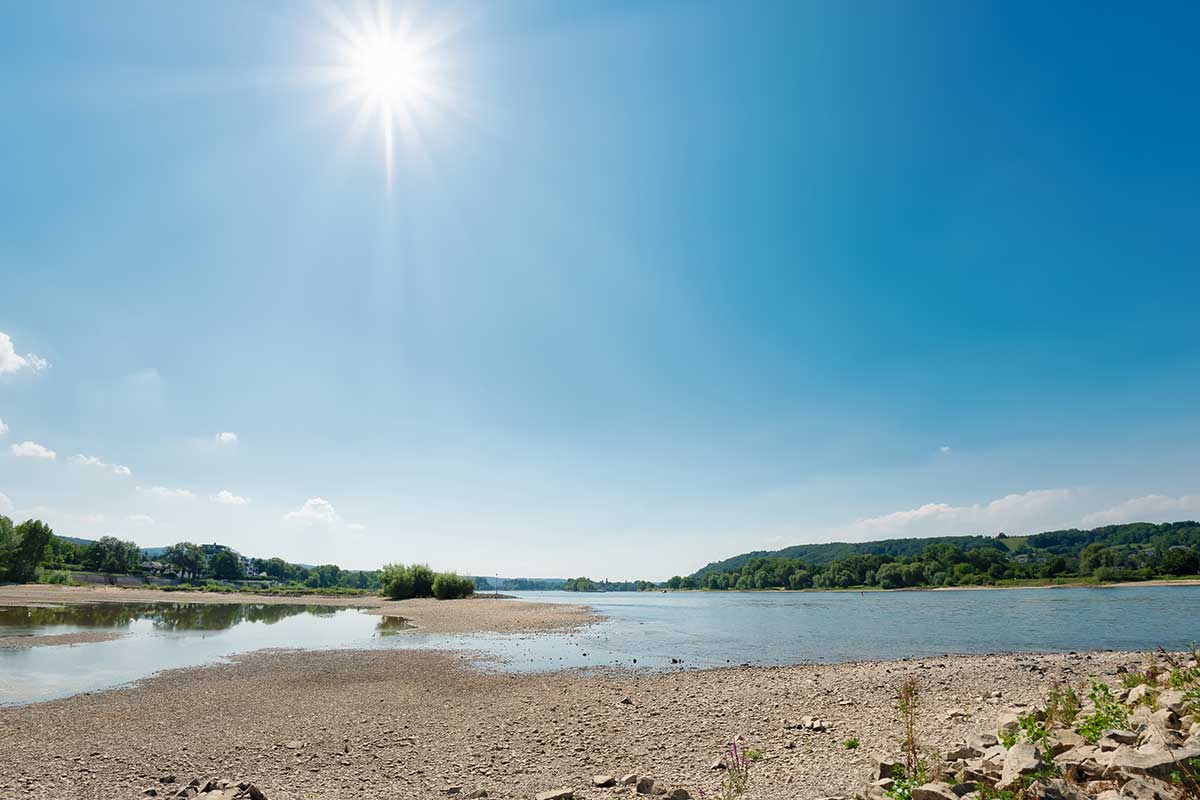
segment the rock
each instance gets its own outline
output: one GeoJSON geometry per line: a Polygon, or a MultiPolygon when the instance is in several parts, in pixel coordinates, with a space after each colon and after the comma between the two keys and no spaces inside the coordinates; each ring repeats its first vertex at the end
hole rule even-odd
{"type": "Polygon", "coordinates": [[[1149,693],[1150,687],[1145,684],[1140,684],[1130,689],[1126,699],[1127,704],[1131,705],[1135,705],[1145,699],[1149,693]]]}
{"type": "Polygon", "coordinates": [[[1122,796],[1139,800],[1175,800],[1175,792],[1173,788],[1160,782],[1149,779],[1134,777],[1129,780],[1121,787],[1120,792],[1122,796]]]}
{"type": "Polygon", "coordinates": [[[148,797],[156,797],[158,794],[158,790],[153,788],[146,788],[141,794],[148,797]]]}
{"type": "Polygon", "coordinates": [[[248,783],[240,787],[242,789],[243,795],[251,800],[266,800],[266,795],[252,783],[248,783]]]}
{"type": "Polygon", "coordinates": [[[634,700],[629,696],[624,696],[619,702],[624,705],[632,705],[634,700]]]}
{"type": "Polygon", "coordinates": [[[592,779],[593,786],[600,788],[605,788],[610,787],[616,784],[616,779],[609,775],[595,775],[592,779]]]}
{"type": "Polygon", "coordinates": [[[932,782],[914,788],[911,793],[911,800],[959,800],[959,795],[957,795],[949,784],[942,782],[932,782]]]}
{"type": "Polygon", "coordinates": [[[1005,760],[1001,778],[996,787],[1001,790],[1010,789],[1018,785],[1021,777],[1037,771],[1044,765],[1037,748],[1032,743],[1022,742],[1013,745],[1008,751],[1005,760]]]}
{"type": "Polygon", "coordinates": [[[479,788],[481,789],[476,789],[466,795],[467,800],[477,800],[488,797],[488,791],[485,789],[479,788]]]}
{"type": "Polygon", "coordinates": [[[1040,797],[1044,800],[1088,800],[1087,795],[1077,787],[1059,778],[1044,780],[1040,786],[1040,797]]]}
{"type": "Polygon", "coordinates": [[[461,793],[463,787],[456,785],[448,786],[443,789],[444,793],[448,795],[457,795],[461,793]]]}
{"type": "Polygon", "coordinates": [[[690,792],[684,788],[673,788],[667,795],[668,800],[691,800],[690,792]]]}
{"type": "Polygon", "coordinates": [[[887,756],[873,755],[871,759],[872,763],[873,780],[878,780],[886,778],[895,778],[903,772],[904,766],[903,762],[887,756]]]}
{"type": "Polygon", "coordinates": [[[946,719],[950,721],[963,720],[969,719],[971,715],[970,713],[963,709],[953,709],[947,714],[946,719]]]}
{"type": "Polygon", "coordinates": [[[1074,731],[1065,729],[1053,731],[1054,740],[1050,748],[1050,755],[1055,756],[1080,746],[1086,744],[1086,740],[1080,735],[1074,731]]]}
{"type": "Polygon", "coordinates": [[[1123,745],[1133,745],[1137,743],[1137,734],[1132,731],[1109,729],[1102,732],[1098,744],[1101,750],[1114,750],[1123,745]]]}
{"type": "Polygon", "coordinates": [[[304,743],[299,740],[291,740],[283,744],[283,746],[288,749],[295,750],[301,749],[304,747],[304,743]]]}
{"type": "Polygon", "coordinates": [[[539,793],[535,795],[535,800],[573,800],[574,796],[573,790],[569,789],[557,789],[539,793]]]}
{"type": "Polygon", "coordinates": [[[1018,716],[1014,713],[1008,713],[1001,716],[997,728],[998,732],[1007,733],[1016,733],[1019,729],[1019,721],[1018,716]]]}
{"type": "Polygon", "coordinates": [[[618,782],[621,785],[626,786],[638,784],[639,777],[636,773],[628,773],[620,778],[618,782]]]}
{"type": "Polygon", "coordinates": [[[164,774],[158,778],[160,783],[167,784],[175,783],[177,779],[175,774],[164,774]]]}
{"type": "Polygon", "coordinates": [[[998,768],[1002,767],[1008,755],[1008,750],[998,744],[984,751],[981,757],[983,761],[994,765],[998,768]]]}
{"type": "Polygon", "coordinates": [[[997,737],[989,733],[979,733],[970,735],[967,739],[966,745],[976,750],[981,754],[989,748],[993,747],[999,744],[997,737]]]}
{"type": "Polygon", "coordinates": [[[1160,692],[1157,699],[1159,707],[1171,711],[1177,715],[1181,714],[1185,710],[1184,703],[1185,691],[1174,689],[1169,689],[1160,692]]]}
{"type": "Polygon", "coordinates": [[[1170,779],[1170,774],[1176,767],[1177,762],[1200,756],[1200,747],[1167,750],[1149,753],[1141,752],[1125,746],[1112,753],[1108,761],[1108,772],[1117,772],[1132,776],[1137,775],[1146,775],[1166,779],[1170,779]]]}
{"type": "Polygon", "coordinates": [[[961,744],[948,750],[945,757],[949,761],[961,761],[971,759],[981,755],[981,751],[967,744],[961,744]]]}
{"type": "Polygon", "coordinates": [[[636,792],[639,794],[648,795],[653,793],[655,788],[655,782],[653,778],[647,776],[645,777],[640,777],[636,782],[636,792]]]}

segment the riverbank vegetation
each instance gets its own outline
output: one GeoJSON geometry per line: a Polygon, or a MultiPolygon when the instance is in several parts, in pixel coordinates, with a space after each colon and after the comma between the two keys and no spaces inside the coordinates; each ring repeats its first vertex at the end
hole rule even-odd
{"type": "Polygon", "coordinates": [[[457,599],[472,595],[475,590],[475,579],[468,577],[464,577],[452,572],[435,573],[429,566],[420,564],[389,564],[384,566],[381,575],[381,594],[393,600],[432,597],[440,599],[457,599]]]}
{"type": "Polygon", "coordinates": [[[666,584],[671,589],[747,590],[755,589],[868,588],[891,589],[919,587],[1006,585],[1010,586],[1053,583],[1098,583],[1192,577],[1200,573],[1200,523],[1190,521],[1164,524],[1137,523],[1092,529],[1048,532],[1025,537],[959,537],[919,540],[892,540],[851,545],[815,546],[807,551],[792,548],[773,554],[751,554],[710,565],[691,576],[673,576],[666,584]],[[859,549],[822,563],[816,560],[834,553],[846,553],[845,547],[859,549]],[[810,552],[811,560],[781,554],[790,552],[810,552]]]}

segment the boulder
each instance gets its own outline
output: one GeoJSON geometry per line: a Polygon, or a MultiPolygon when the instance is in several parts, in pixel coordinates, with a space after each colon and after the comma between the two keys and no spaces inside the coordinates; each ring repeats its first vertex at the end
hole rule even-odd
{"type": "Polygon", "coordinates": [[[593,786],[600,788],[605,788],[610,787],[616,784],[615,778],[609,775],[595,775],[592,779],[593,786]]]}
{"type": "Polygon", "coordinates": [[[904,772],[904,762],[887,756],[877,755],[873,755],[871,759],[872,761],[872,768],[873,780],[878,780],[886,778],[895,778],[904,772]]]}
{"type": "Polygon", "coordinates": [[[673,788],[667,795],[668,800],[692,800],[690,793],[686,788],[673,788]]]}
{"type": "Polygon", "coordinates": [[[911,800],[959,800],[959,796],[954,792],[952,787],[948,784],[943,782],[931,782],[912,789],[911,796],[911,800]]]}
{"type": "Polygon", "coordinates": [[[1003,790],[1016,787],[1023,776],[1036,772],[1043,766],[1043,761],[1036,747],[1032,743],[1022,742],[1013,745],[1007,752],[1001,778],[996,788],[1003,790]]]}
{"type": "Polygon", "coordinates": [[[539,793],[535,795],[535,800],[573,800],[574,796],[573,790],[569,789],[557,789],[539,793]]]}
{"type": "Polygon", "coordinates": [[[966,745],[976,750],[981,754],[988,749],[999,744],[997,737],[989,733],[978,733],[972,735],[967,738],[966,745]]]}
{"type": "Polygon", "coordinates": [[[1157,699],[1160,708],[1169,710],[1178,715],[1183,713],[1185,709],[1184,700],[1185,692],[1177,689],[1168,689],[1160,692],[1157,699]]]}
{"type": "Polygon", "coordinates": [[[1150,776],[1169,780],[1171,772],[1175,770],[1177,762],[1200,756],[1200,747],[1165,750],[1150,753],[1137,751],[1132,748],[1124,747],[1113,752],[1109,758],[1107,773],[1121,773],[1132,776],[1150,776]]]}
{"type": "Polygon", "coordinates": [[[969,745],[964,743],[948,750],[945,756],[946,760],[951,761],[963,761],[980,756],[982,751],[969,745]]]}
{"type": "Polygon", "coordinates": [[[480,788],[472,791],[466,795],[467,800],[479,800],[488,797],[488,790],[480,788]]]}
{"type": "Polygon", "coordinates": [[[1018,716],[1014,713],[1007,713],[1001,716],[997,728],[997,732],[1008,733],[1016,733],[1020,728],[1018,716]]]}
{"type": "Polygon", "coordinates": [[[654,793],[655,786],[655,782],[653,778],[647,776],[641,777],[636,781],[636,793],[644,795],[649,795],[654,793]]]}
{"type": "Polygon", "coordinates": [[[625,786],[634,785],[638,783],[639,777],[636,773],[628,773],[621,777],[618,782],[620,785],[625,786]]]}
{"type": "Polygon", "coordinates": [[[1145,684],[1139,684],[1131,689],[1126,697],[1126,702],[1130,705],[1135,705],[1146,699],[1150,692],[1150,687],[1145,684]]]}
{"type": "Polygon", "coordinates": [[[1039,794],[1042,800],[1088,800],[1088,796],[1076,786],[1061,779],[1056,778],[1046,780],[1039,785],[1039,794]]]}
{"type": "Polygon", "coordinates": [[[1109,729],[1102,732],[1098,744],[1102,751],[1114,750],[1123,745],[1133,745],[1137,743],[1138,735],[1132,731],[1124,730],[1109,729]]]}
{"type": "Polygon", "coordinates": [[[1122,796],[1136,800],[1175,800],[1176,794],[1172,787],[1152,779],[1134,777],[1129,780],[1121,787],[1120,792],[1122,796]]]}
{"type": "Polygon", "coordinates": [[[1054,740],[1050,747],[1050,755],[1055,756],[1068,751],[1086,743],[1085,739],[1075,731],[1065,729],[1053,731],[1054,740]]]}

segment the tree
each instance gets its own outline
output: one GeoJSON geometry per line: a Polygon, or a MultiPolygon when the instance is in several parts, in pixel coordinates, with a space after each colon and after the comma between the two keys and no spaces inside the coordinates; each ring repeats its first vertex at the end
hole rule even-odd
{"type": "Polygon", "coordinates": [[[179,542],[166,548],[161,558],[164,562],[175,568],[181,579],[193,579],[201,575],[205,567],[205,559],[202,551],[198,545],[190,542],[179,542]]]}
{"type": "Polygon", "coordinates": [[[26,582],[32,580],[36,575],[38,567],[44,558],[47,546],[52,538],[52,529],[40,520],[28,520],[14,527],[9,518],[0,515],[0,579],[18,582],[26,582]]]}
{"type": "Polygon", "coordinates": [[[1166,574],[1178,576],[1183,575],[1191,575],[1200,573],[1200,560],[1193,551],[1181,549],[1170,549],[1164,554],[1161,564],[1161,571],[1166,574]]]}
{"type": "Polygon", "coordinates": [[[212,555],[208,563],[208,572],[212,577],[223,580],[238,580],[244,577],[244,572],[239,557],[229,550],[221,550],[212,555]]]}
{"type": "Polygon", "coordinates": [[[475,589],[474,581],[468,577],[460,577],[456,572],[437,573],[432,583],[432,594],[440,600],[455,599],[465,597],[474,593],[475,589]]]}
{"type": "Polygon", "coordinates": [[[141,557],[141,549],[133,542],[120,540],[111,536],[104,536],[89,547],[85,555],[85,563],[90,569],[101,572],[120,573],[128,573],[137,567],[141,557]]]}

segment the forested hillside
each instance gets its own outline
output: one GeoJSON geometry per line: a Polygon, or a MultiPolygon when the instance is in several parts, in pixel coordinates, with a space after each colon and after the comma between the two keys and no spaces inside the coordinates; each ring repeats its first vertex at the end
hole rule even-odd
{"type": "Polygon", "coordinates": [[[1051,531],[1023,537],[963,536],[795,546],[772,552],[751,552],[709,565],[690,576],[676,576],[667,583],[672,588],[743,589],[784,588],[898,588],[928,586],[984,585],[1070,579],[1092,580],[1100,582],[1191,576],[1200,572],[1200,523],[1188,521],[1162,524],[1141,523],[1107,526],[1090,530],[1051,531]]]}

